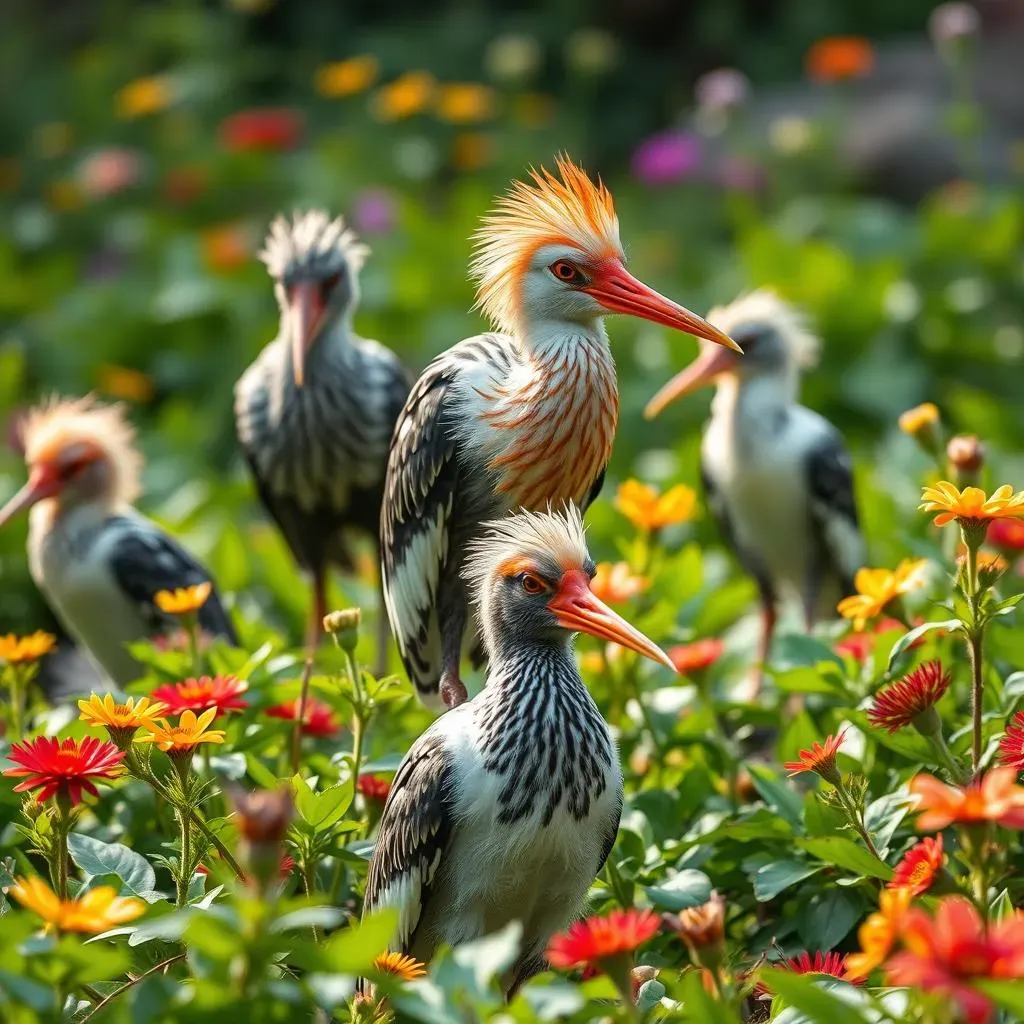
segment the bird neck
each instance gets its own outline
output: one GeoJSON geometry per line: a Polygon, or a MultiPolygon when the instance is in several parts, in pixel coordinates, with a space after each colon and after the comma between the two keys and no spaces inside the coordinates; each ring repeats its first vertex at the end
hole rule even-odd
{"type": "Polygon", "coordinates": [[[790,408],[796,403],[797,376],[786,373],[755,375],[744,380],[733,374],[725,375],[719,380],[715,397],[712,403],[712,417],[730,422],[735,432],[745,434],[751,431],[763,431],[784,420],[790,408]]]}
{"type": "Polygon", "coordinates": [[[117,495],[106,494],[86,500],[75,501],[53,497],[39,502],[30,511],[30,528],[33,535],[44,536],[55,530],[69,531],[73,533],[90,530],[127,508],[117,495]]]}
{"type": "Polygon", "coordinates": [[[497,704],[518,700],[528,691],[550,692],[555,691],[573,692],[586,690],[572,654],[571,639],[561,630],[551,638],[540,638],[525,642],[512,627],[501,629],[496,635],[488,638],[489,671],[483,698],[497,704]]]}

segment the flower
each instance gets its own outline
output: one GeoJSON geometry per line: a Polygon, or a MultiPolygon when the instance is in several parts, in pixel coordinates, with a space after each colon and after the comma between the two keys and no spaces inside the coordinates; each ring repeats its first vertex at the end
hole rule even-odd
{"type": "Polygon", "coordinates": [[[1009,767],[992,768],[981,777],[961,788],[948,785],[928,774],[917,774],[909,784],[910,792],[918,796],[917,810],[919,814],[917,825],[918,831],[938,831],[953,823],[974,823],[992,821],[1009,828],[1024,829],[1024,788],[1015,784],[1016,771],[1009,767]]]}
{"type": "Polygon", "coordinates": [[[294,149],[299,145],[304,134],[304,120],[300,112],[291,108],[255,108],[237,112],[223,120],[218,128],[222,145],[228,150],[236,152],[280,151],[294,149]]]}
{"type": "Polygon", "coordinates": [[[235,811],[235,820],[241,836],[251,843],[268,843],[279,844],[284,838],[292,819],[294,811],[294,799],[291,789],[286,785],[273,790],[246,791],[240,787],[232,786],[229,792],[235,811]]]}
{"type": "Polygon", "coordinates": [[[783,154],[792,156],[808,150],[815,141],[816,132],[814,126],[808,119],[794,115],[789,115],[776,118],[769,124],[769,142],[774,149],[783,154]]]}
{"type": "Polygon", "coordinates": [[[717,638],[704,638],[689,644],[679,645],[672,648],[667,652],[670,659],[678,672],[684,675],[690,675],[710,667],[723,653],[725,646],[724,641],[717,638]]]}
{"type": "Polygon", "coordinates": [[[898,421],[900,429],[905,433],[916,438],[921,437],[933,431],[937,426],[940,419],[939,411],[935,403],[928,402],[919,405],[901,414],[898,421]]]}
{"type": "Polygon", "coordinates": [[[719,68],[702,75],[695,84],[695,93],[699,107],[704,111],[718,114],[727,112],[741,106],[747,99],[750,89],[749,78],[736,68],[719,68]]]}
{"type": "Polygon", "coordinates": [[[250,263],[254,247],[250,232],[244,224],[230,223],[213,226],[205,229],[200,233],[200,245],[204,263],[209,270],[215,272],[228,272],[236,270],[250,263]]]}
{"type": "Polygon", "coordinates": [[[175,714],[186,710],[199,711],[215,709],[217,717],[226,712],[246,709],[248,703],[240,697],[248,688],[248,683],[232,675],[219,675],[214,677],[206,676],[191,678],[172,684],[165,684],[154,689],[151,696],[165,705],[167,711],[175,714]]]}
{"type": "Polygon", "coordinates": [[[135,152],[127,149],[111,147],[94,152],[83,160],[77,170],[77,178],[84,192],[91,198],[104,198],[123,192],[135,184],[141,173],[141,159],[135,152]]]}
{"type": "Polygon", "coordinates": [[[908,888],[915,897],[927,892],[944,865],[943,840],[941,834],[935,837],[926,837],[907,851],[894,870],[893,878],[888,882],[888,889],[908,888]]]}
{"type": "Polygon", "coordinates": [[[639,144],[631,159],[631,174],[642,184],[650,186],[662,186],[674,184],[691,177],[701,162],[701,144],[697,137],[689,133],[680,131],[667,131],[650,136],[639,144]]]}
{"type": "Polygon", "coordinates": [[[180,753],[190,751],[197,745],[205,743],[224,743],[224,734],[223,730],[210,730],[210,726],[217,714],[217,708],[210,708],[197,717],[193,711],[187,710],[182,713],[176,726],[171,725],[165,717],[155,722],[142,723],[150,734],[140,736],[138,742],[153,742],[162,750],[169,753],[180,753]]]}
{"type": "Polygon", "coordinates": [[[204,166],[196,164],[191,165],[187,164],[167,169],[162,182],[162,195],[171,204],[184,206],[192,202],[204,193],[209,186],[209,173],[204,166]]]}
{"type": "Polygon", "coordinates": [[[593,916],[574,923],[566,932],[556,935],[550,940],[547,950],[547,958],[552,967],[564,970],[590,963],[600,965],[600,961],[624,953],[631,952],[648,940],[659,930],[660,919],[653,911],[631,908],[627,910],[614,909],[605,916],[593,916]]]}
{"type": "MultiPolygon", "coordinates": [[[[889,618],[883,618],[876,623],[871,633],[853,632],[836,643],[833,649],[840,654],[848,654],[856,660],[864,663],[872,653],[878,636],[897,631],[904,634],[906,630],[905,625],[897,619],[889,618]]],[[[926,641],[923,635],[911,643],[908,648],[908,651],[920,646],[926,641]]]]}
{"type": "Polygon", "coordinates": [[[467,172],[477,170],[491,161],[494,150],[494,136],[483,132],[462,132],[453,141],[451,153],[451,165],[458,170],[467,172]]]}
{"type": "MultiPolygon", "coordinates": [[[[306,703],[303,725],[301,731],[304,735],[319,736],[334,736],[341,727],[334,718],[333,711],[329,706],[309,696],[306,703]]],[[[280,719],[294,721],[298,712],[298,699],[267,708],[265,713],[269,716],[280,719]]]]}
{"type": "Polygon", "coordinates": [[[967,475],[975,475],[981,469],[985,459],[985,449],[977,437],[973,435],[956,435],[949,440],[946,450],[946,454],[951,472],[967,475]]]}
{"type": "Polygon", "coordinates": [[[889,602],[910,591],[924,585],[927,560],[923,559],[917,560],[903,559],[894,571],[881,568],[860,568],[853,579],[857,592],[838,601],[837,610],[843,617],[852,620],[856,630],[863,630],[868,619],[879,616],[889,602]]]}
{"type": "Polygon", "coordinates": [[[395,227],[397,217],[395,200],[388,190],[377,188],[370,188],[360,192],[354,197],[351,209],[351,218],[353,226],[361,235],[385,235],[395,227]]]}
{"type": "Polygon", "coordinates": [[[528,78],[538,69],[541,58],[541,47],[535,38],[525,33],[506,33],[494,39],[488,46],[484,55],[484,65],[489,75],[497,81],[514,82],[528,78]]]}
{"type": "Polygon", "coordinates": [[[8,758],[20,767],[6,769],[2,774],[12,777],[24,777],[23,781],[14,787],[14,793],[40,788],[37,802],[43,802],[55,794],[69,799],[73,806],[81,802],[83,790],[93,795],[99,795],[93,780],[107,780],[115,778],[119,773],[119,766],[125,755],[112,742],[89,736],[79,741],[69,738],[62,741],[51,737],[41,737],[12,745],[8,758]]]}
{"type": "Polygon", "coordinates": [[[1000,519],[992,522],[989,527],[986,539],[988,543],[1005,551],[1024,551],[1024,521],[1017,519],[1000,519]]]}
{"type": "MultiPolygon", "coordinates": [[[[976,565],[979,573],[985,573],[992,578],[996,578],[1006,572],[1009,565],[1003,556],[995,552],[979,551],[976,554],[976,565]]],[[[957,558],[958,565],[963,566],[967,563],[968,551],[966,545],[961,545],[957,558]]]]}
{"type": "Polygon", "coordinates": [[[924,487],[922,495],[922,503],[919,507],[923,512],[938,513],[935,518],[935,526],[944,526],[954,520],[962,524],[966,521],[968,525],[1006,518],[1024,518],[1024,491],[1014,493],[1010,485],[1001,485],[989,498],[979,487],[966,487],[962,492],[953,484],[947,481],[940,481],[933,487],[924,487]]]}
{"type": "MultiPolygon", "coordinates": [[[[665,915],[663,920],[686,944],[693,951],[708,947],[721,946],[724,939],[725,913],[725,903],[717,891],[713,891],[709,900],[700,906],[684,909],[677,915],[665,915]]],[[[695,960],[700,958],[694,952],[695,960]]]]}
{"type": "Polygon", "coordinates": [[[568,39],[566,45],[566,57],[569,64],[574,70],[583,74],[597,75],[609,70],[616,64],[619,54],[618,44],[612,34],[602,29],[589,27],[575,31],[568,39]]]}
{"type": "Polygon", "coordinates": [[[845,735],[845,729],[833,736],[827,737],[823,745],[815,742],[811,749],[800,749],[798,761],[785,762],[783,766],[791,777],[804,772],[813,772],[832,784],[837,784],[839,780],[836,757],[845,735]]]}
{"type": "Polygon", "coordinates": [[[938,49],[943,50],[949,45],[976,35],[980,26],[980,18],[978,12],[970,3],[953,1],[939,5],[932,11],[928,21],[929,34],[938,49]]]}
{"type": "Polygon", "coordinates": [[[908,725],[914,724],[922,725],[921,716],[932,710],[945,693],[951,682],[951,674],[944,669],[941,661],[935,659],[924,663],[898,681],[880,690],[875,694],[872,706],[868,709],[867,716],[872,725],[893,733],[908,725]]]}
{"type": "Polygon", "coordinates": [[[36,661],[51,651],[56,646],[56,637],[44,631],[37,631],[29,635],[22,637],[11,634],[0,636],[0,661],[4,661],[10,664],[18,664],[36,661]]]}
{"type": "Polygon", "coordinates": [[[357,789],[366,799],[377,801],[382,803],[386,801],[391,789],[391,784],[389,780],[370,774],[360,774],[357,781],[357,789]]]}
{"type": "Polygon", "coordinates": [[[39,876],[19,878],[9,892],[19,903],[46,921],[48,926],[60,931],[98,934],[137,918],[145,912],[146,904],[141,900],[133,898],[119,898],[115,889],[108,886],[101,886],[90,890],[77,899],[62,901],[39,876]]]}
{"type": "Polygon", "coordinates": [[[180,615],[198,612],[208,599],[212,591],[212,584],[209,580],[196,585],[172,590],[162,590],[157,592],[154,597],[154,602],[160,610],[167,614],[180,615]]]}
{"type": "Polygon", "coordinates": [[[171,103],[172,93],[169,82],[165,77],[155,76],[138,79],[131,82],[118,91],[115,97],[115,108],[118,118],[129,120],[154,114],[166,108],[171,103]]]}
{"type": "Polygon", "coordinates": [[[826,975],[841,979],[845,977],[847,959],[846,955],[836,952],[826,952],[818,951],[814,953],[813,959],[810,953],[805,951],[793,958],[787,958],[784,967],[792,973],[826,975]]]}
{"type": "Polygon", "coordinates": [[[435,94],[434,107],[436,115],[441,120],[456,124],[472,123],[487,120],[494,116],[496,101],[495,91],[489,86],[477,83],[466,82],[441,85],[435,94]]]}
{"type": "Polygon", "coordinates": [[[80,720],[92,725],[105,727],[110,737],[120,749],[125,749],[137,730],[147,722],[151,722],[165,714],[168,709],[166,705],[158,701],[153,701],[148,697],[142,697],[137,701],[133,698],[129,697],[124,704],[116,704],[112,695],[108,693],[101,697],[95,693],[87,700],[79,700],[80,720]]]}
{"type": "Polygon", "coordinates": [[[685,484],[676,485],[660,496],[655,488],[631,478],[619,486],[615,500],[615,507],[637,527],[647,530],[655,530],[665,526],[683,523],[693,518],[696,506],[696,493],[685,484]]]}
{"type": "Polygon", "coordinates": [[[607,603],[619,603],[637,595],[649,586],[649,580],[642,576],[632,574],[630,567],[626,562],[611,563],[603,562],[597,565],[595,574],[591,582],[591,591],[601,600],[607,603]]]}
{"type": "Polygon", "coordinates": [[[379,73],[379,62],[373,55],[365,54],[322,66],[316,71],[314,80],[316,91],[322,96],[329,98],[337,98],[349,96],[365,91],[376,81],[379,73]]]}
{"type": "Polygon", "coordinates": [[[538,129],[550,123],[553,117],[555,109],[555,102],[552,97],[542,93],[531,92],[515,96],[512,103],[513,114],[517,121],[525,127],[531,129],[538,129]]]}
{"type": "Polygon", "coordinates": [[[145,373],[126,367],[105,363],[97,369],[97,388],[106,394],[118,399],[143,404],[152,400],[155,390],[152,378],[145,373]]]}
{"type": "Polygon", "coordinates": [[[435,88],[435,80],[427,71],[410,71],[378,90],[374,96],[371,105],[371,111],[378,120],[387,122],[405,119],[425,110],[432,100],[435,88]]]}
{"type": "Polygon", "coordinates": [[[426,975],[426,969],[424,964],[412,957],[398,952],[389,951],[376,957],[374,961],[374,967],[379,973],[391,975],[402,981],[412,981],[426,975]]]}
{"type": "Polygon", "coordinates": [[[862,36],[827,36],[816,42],[809,50],[806,57],[806,68],[808,76],[814,81],[823,82],[831,82],[867,76],[874,68],[875,52],[870,42],[862,36]]]}
{"type": "Polygon", "coordinates": [[[853,981],[867,978],[873,970],[884,962],[896,944],[902,931],[903,924],[914,894],[909,887],[881,891],[879,898],[879,910],[870,914],[857,931],[861,952],[849,955],[846,965],[846,980],[853,981]]]}
{"type": "Polygon", "coordinates": [[[999,760],[1002,765],[1013,768],[1017,772],[1024,771],[1024,711],[1016,712],[1010,721],[999,744],[999,760]]]}

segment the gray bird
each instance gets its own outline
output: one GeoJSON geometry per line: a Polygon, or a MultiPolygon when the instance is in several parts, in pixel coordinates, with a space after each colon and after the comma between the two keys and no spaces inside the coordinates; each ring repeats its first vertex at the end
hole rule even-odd
{"type": "Polygon", "coordinates": [[[575,919],[616,838],[622,802],[622,778],[614,740],[579,674],[572,653],[572,635],[581,631],[619,644],[672,667],[665,653],[595,597],[589,587],[595,568],[588,553],[579,511],[572,505],[561,514],[522,512],[488,524],[469,546],[463,572],[477,609],[489,666],[487,684],[480,694],[437,719],[416,741],[398,769],[385,806],[367,880],[365,912],[388,905],[401,911],[394,948],[428,963],[440,945],[465,943],[520,920],[523,929],[518,957],[503,981],[508,995],[545,965],[543,953],[551,935],[575,919]]]}
{"type": "Polygon", "coordinates": [[[838,430],[818,413],[798,404],[800,369],[814,364],[820,344],[795,310],[770,291],[758,290],[709,312],[708,318],[742,345],[742,359],[723,349],[706,347],[700,357],[663,387],[648,405],[645,415],[653,418],[670,402],[712,381],[718,386],[701,449],[701,474],[709,506],[728,545],[757,584],[764,613],[758,663],[766,663],[776,622],[778,599],[793,594],[801,603],[808,633],[819,619],[835,617],[838,600],[854,591],[854,576],[865,560],[865,547],[859,526],[850,456],[838,430]]]}
{"type": "Polygon", "coordinates": [[[369,251],[343,221],[316,210],[275,219],[260,256],[271,276],[281,315],[279,332],[239,380],[234,391],[237,437],[253,474],[261,501],[279,526],[299,566],[313,577],[313,598],[307,632],[307,650],[314,650],[326,609],[325,585],[328,565],[352,570],[351,536],[359,531],[377,541],[386,462],[393,428],[411,385],[398,356],[378,342],[357,337],[352,322],[359,299],[358,275],[369,251]]]}

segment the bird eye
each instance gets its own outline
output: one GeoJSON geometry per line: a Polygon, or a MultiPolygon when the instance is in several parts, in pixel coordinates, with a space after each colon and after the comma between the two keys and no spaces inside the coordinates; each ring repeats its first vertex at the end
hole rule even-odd
{"type": "Polygon", "coordinates": [[[577,281],[582,277],[577,267],[568,261],[564,260],[560,260],[552,264],[549,269],[555,277],[561,281],[568,283],[573,283],[577,281]]]}
{"type": "Polygon", "coordinates": [[[342,276],[342,272],[337,272],[322,280],[318,290],[320,300],[323,305],[327,304],[330,295],[338,285],[342,276]]]}
{"type": "Polygon", "coordinates": [[[545,592],[547,589],[546,585],[537,577],[528,573],[522,576],[521,581],[523,589],[527,594],[536,595],[545,592]]]}

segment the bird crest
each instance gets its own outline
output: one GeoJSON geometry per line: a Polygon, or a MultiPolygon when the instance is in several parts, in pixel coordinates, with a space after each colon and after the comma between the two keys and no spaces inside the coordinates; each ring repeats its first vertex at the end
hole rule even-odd
{"type": "Polygon", "coordinates": [[[53,461],[64,449],[81,443],[100,450],[112,468],[117,497],[126,502],[132,502],[141,492],[140,479],[143,458],[134,446],[135,432],[125,415],[125,407],[120,403],[111,405],[100,403],[92,394],[79,398],[64,398],[54,396],[28,411],[19,424],[19,436],[27,465],[53,461]]]}
{"type": "Polygon", "coordinates": [[[506,195],[500,198],[473,237],[474,251],[469,273],[477,286],[477,306],[496,328],[508,330],[518,319],[522,277],[533,254],[542,245],[566,245],[578,248],[596,261],[612,256],[623,258],[617,219],[611,194],[599,179],[596,184],[564,154],[556,160],[557,176],[544,168],[530,170],[531,182],[515,181],[506,195]]]}
{"type": "Polygon", "coordinates": [[[273,222],[258,257],[266,266],[271,276],[279,280],[293,276],[321,278],[336,273],[347,265],[353,276],[362,268],[370,250],[346,224],[341,215],[333,219],[323,210],[311,210],[306,212],[294,212],[290,221],[285,215],[278,215],[273,222]]]}
{"type": "Polygon", "coordinates": [[[707,315],[707,320],[730,336],[742,341],[744,332],[759,325],[767,326],[775,330],[783,342],[794,367],[809,368],[816,364],[820,349],[820,339],[810,330],[806,318],[800,311],[769,289],[759,289],[740,296],[730,304],[713,308],[707,315]]]}

